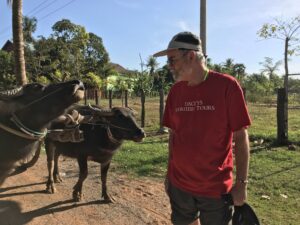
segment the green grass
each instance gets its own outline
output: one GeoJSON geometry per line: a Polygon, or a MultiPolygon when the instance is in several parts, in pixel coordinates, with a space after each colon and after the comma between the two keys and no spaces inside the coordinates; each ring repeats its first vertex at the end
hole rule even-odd
{"type": "Polygon", "coordinates": [[[146,138],[146,140],[141,143],[125,142],[120,149],[114,159],[114,163],[117,163],[116,170],[119,172],[123,172],[135,176],[141,176],[154,177],[161,178],[165,176],[166,172],[167,153],[168,149],[167,140],[166,138],[146,138]]]}
{"type": "MultiPolygon", "coordinates": [[[[277,128],[276,107],[273,106],[253,104],[249,103],[248,106],[250,116],[252,120],[252,124],[249,129],[249,134],[252,139],[257,139],[262,138],[271,141],[275,141],[277,136],[277,128]]],[[[288,118],[289,140],[292,142],[300,142],[300,109],[290,109],[288,112],[288,118]]]]}
{"type": "Polygon", "coordinates": [[[299,224],[300,218],[300,151],[289,151],[285,148],[273,148],[271,149],[252,154],[250,165],[250,181],[248,189],[249,202],[254,207],[257,212],[262,224],[271,225],[295,225],[299,224]],[[263,195],[269,196],[270,199],[262,198],[263,195]],[[280,195],[285,195],[288,197],[286,198],[280,195]]]}

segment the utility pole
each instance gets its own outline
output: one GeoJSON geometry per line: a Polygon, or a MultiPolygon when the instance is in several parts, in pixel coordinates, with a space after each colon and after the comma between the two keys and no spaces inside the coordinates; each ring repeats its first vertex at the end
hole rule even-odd
{"type": "Polygon", "coordinates": [[[200,0],[200,35],[202,46],[202,50],[205,57],[207,57],[206,46],[206,0],[200,0]]]}

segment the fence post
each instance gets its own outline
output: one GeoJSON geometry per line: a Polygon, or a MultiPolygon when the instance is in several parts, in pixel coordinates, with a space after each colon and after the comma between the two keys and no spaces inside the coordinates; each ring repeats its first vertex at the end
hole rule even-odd
{"type": "Polygon", "coordinates": [[[125,107],[128,107],[128,90],[125,90],[125,107]]]}
{"type": "Polygon", "coordinates": [[[96,90],[95,88],[94,92],[95,104],[98,105],[99,105],[98,92],[97,88],[96,90]]]}
{"type": "Polygon", "coordinates": [[[160,127],[158,131],[159,135],[160,134],[168,133],[168,129],[164,127],[162,123],[163,123],[163,119],[164,105],[164,91],[163,87],[160,87],[159,92],[159,123],[160,127]]]}
{"type": "Polygon", "coordinates": [[[112,108],[112,90],[109,90],[109,108],[112,108]]]}
{"type": "Polygon", "coordinates": [[[87,94],[87,89],[85,89],[84,92],[84,104],[87,105],[87,96],[88,92],[87,94]]]}
{"type": "Polygon", "coordinates": [[[285,101],[286,93],[284,88],[279,88],[277,94],[278,94],[277,97],[277,140],[278,144],[284,145],[288,143],[287,126],[287,122],[288,122],[285,115],[285,106],[286,102],[285,101]]]}
{"type": "Polygon", "coordinates": [[[246,88],[244,86],[242,89],[245,101],[246,103],[246,88]]]}

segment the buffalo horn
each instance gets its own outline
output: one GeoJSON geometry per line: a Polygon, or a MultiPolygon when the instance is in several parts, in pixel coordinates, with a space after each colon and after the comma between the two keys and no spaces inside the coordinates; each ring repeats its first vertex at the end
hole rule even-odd
{"type": "Polygon", "coordinates": [[[0,97],[8,98],[10,97],[19,96],[23,94],[23,87],[19,87],[14,89],[8,90],[0,91],[0,97]]]}
{"type": "Polygon", "coordinates": [[[97,114],[97,115],[102,116],[113,116],[114,114],[114,112],[110,109],[102,109],[94,107],[89,104],[89,108],[90,108],[98,113],[97,114]]]}

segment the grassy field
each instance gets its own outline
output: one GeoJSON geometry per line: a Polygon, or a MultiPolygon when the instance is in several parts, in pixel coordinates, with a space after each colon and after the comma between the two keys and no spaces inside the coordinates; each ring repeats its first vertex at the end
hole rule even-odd
{"type": "MultiPolygon", "coordinates": [[[[300,147],[296,144],[296,150],[291,151],[286,147],[277,147],[273,145],[276,138],[276,107],[266,106],[248,103],[249,110],[253,123],[249,130],[252,151],[250,164],[248,200],[250,204],[254,207],[263,225],[298,225],[300,220],[300,147]],[[258,141],[264,140],[262,144],[255,143],[258,141]]],[[[157,135],[156,132],[159,128],[158,121],[158,110],[159,102],[157,98],[146,99],[146,124],[145,129],[148,136],[143,143],[125,142],[120,151],[118,152],[113,161],[112,171],[119,173],[126,173],[132,176],[147,176],[162,180],[166,174],[167,148],[168,135],[157,135]]],[[[289,139],[295,143],[299,143],[300,137],[300,110],[289,110],[289,139]]],[[[129,106],[140,112],[140,103],[139,99],[129,99],[129,106]]],[[[113,105],[118,106],[122,105],[120,101],[114,100],[113,105]]],[[[108,102],[102,101],[101,105],[107,106],[108,102]]]]}

